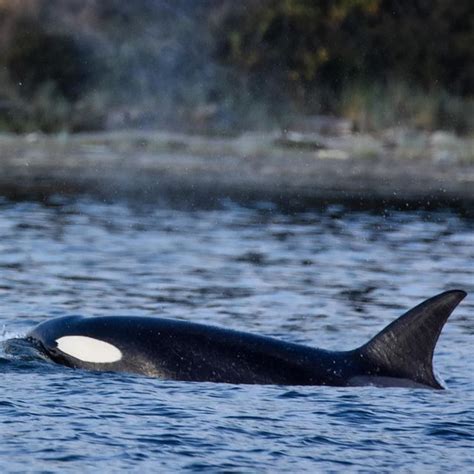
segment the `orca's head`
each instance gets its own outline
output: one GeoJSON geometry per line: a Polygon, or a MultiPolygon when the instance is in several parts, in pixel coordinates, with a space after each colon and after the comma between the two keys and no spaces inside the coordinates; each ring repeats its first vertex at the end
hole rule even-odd
{"type": "Polygon", "coordinates": [[[122,353],[119,348],[99,337],[94,337],[89,328],[87,323],[88,319],[81,316],[65,316],[46,321],[40,324],[27,334],[28,339],[32,341],[46,355],[54,361],[62,364],[74,367],[96,368],[100,365],[105,364],[113,364],[122,360],[122,353]]]}

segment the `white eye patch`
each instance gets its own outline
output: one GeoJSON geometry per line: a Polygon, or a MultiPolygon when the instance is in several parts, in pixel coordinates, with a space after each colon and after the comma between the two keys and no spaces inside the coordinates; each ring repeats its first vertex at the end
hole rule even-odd
{"type": "Polygon", "coordinates": [[[110,363],[119,361],[122,357],[122,353],[118,348],[111,344],[103,341],[85,336],[65,336],[56,340],[58,349],[62,351],[62,352],[85,362],[98,363],[110,363]]]}

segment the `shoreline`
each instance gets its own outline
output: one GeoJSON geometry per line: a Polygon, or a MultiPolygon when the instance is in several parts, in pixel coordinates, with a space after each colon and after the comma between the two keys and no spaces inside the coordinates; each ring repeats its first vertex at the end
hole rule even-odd
{"type": "Polygon", "coordinates": [[[137,131],[133,130],[69,135],[0,135],[0,195],[8,197],[29,197],[43,199],[60,194],[68,195],[85,194],[108,200],[123,198],[136,198],[149,201],[164,200],[189,201],[189,205],[203,205],[227,198],[240,202],[268,201],[291,207],[337,203],[366,208],[384,207],[415,208],[452,207],[470,211],[474,203],[474,161],[471,157],[472,139],[455,148],[446,133],[444,145],[438,134],[438,146],[431,146],[432,136],[417,142],[416,147],[410,142],[399,145],[369,135],[351,134],[332,136],[294,132],[278,133],[249,133],[234,137],[214,137],[155,131],[137,131]]]}

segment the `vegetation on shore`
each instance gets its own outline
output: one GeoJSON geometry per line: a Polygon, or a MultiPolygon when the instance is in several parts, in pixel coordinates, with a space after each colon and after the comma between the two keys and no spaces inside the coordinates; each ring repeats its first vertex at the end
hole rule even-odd
{"type": "Polygon", "coordinates": [[[474,127],[474,30],[470,23],[473,11],[470,0],[450,1],[336,0],[331,2],[304,0],[273,0],[233,2],[229,0],[207,0],[200,2],[139,0],[135,2],[116,0],[105,2],[90,0],[79,3],[42,0],[0,2],[0,129],[21,132],[40,130],[47,132],[93,130],[139,126],[158,126],[178,130],[225,133],[241,129],[284,126],[290,117],[311,114],[331,114],[351,119],[357,130],[367,132],[400,125],[427,130],[447,129],[464,134],[472,134],[474,127]]]}

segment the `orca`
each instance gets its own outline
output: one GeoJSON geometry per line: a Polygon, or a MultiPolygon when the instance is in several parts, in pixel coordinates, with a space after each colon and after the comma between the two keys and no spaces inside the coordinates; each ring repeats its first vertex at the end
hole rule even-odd
{"type": "Polygon", "coordinates": [[[340,351],[322,350],[269,337],[184,321],[147,317],[106,316],[100,317],[64,316],[41,323],[26,336],[51,361],[70,367],[102,371],[118,371],[183,381],[202,381],[241,384],[356,386],[366,385],[444,389],[444,384],[434,376],[432,361],[435,346],[443,326],[454,309],[466,295],[463,290],[451,290],[430,298],[407,312],[389,325],[368,342],[354,350],[340,351]]]}

